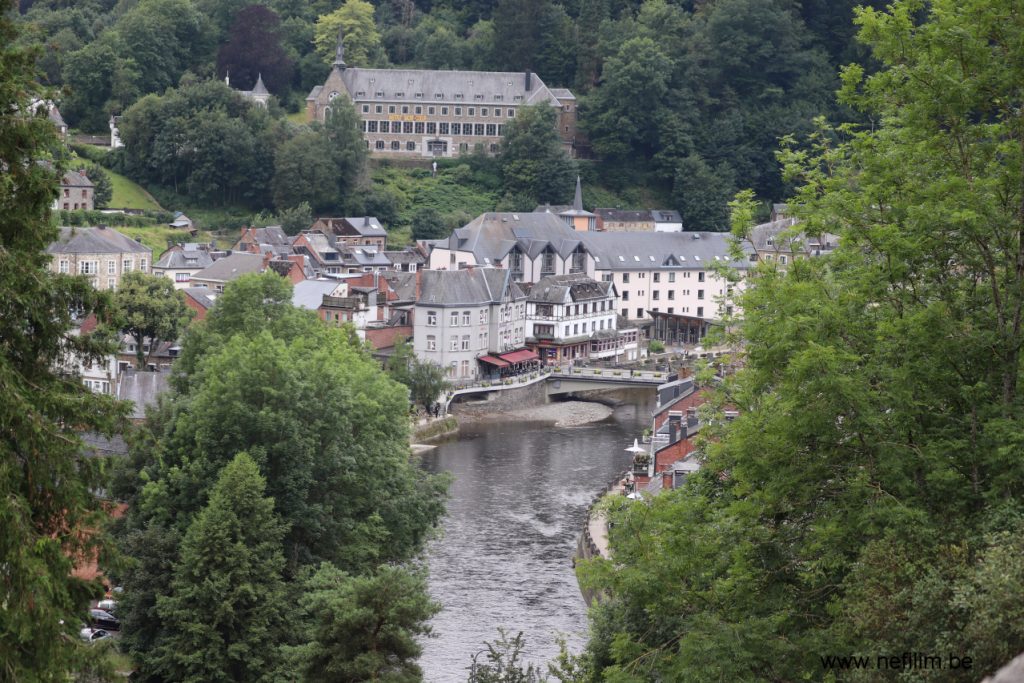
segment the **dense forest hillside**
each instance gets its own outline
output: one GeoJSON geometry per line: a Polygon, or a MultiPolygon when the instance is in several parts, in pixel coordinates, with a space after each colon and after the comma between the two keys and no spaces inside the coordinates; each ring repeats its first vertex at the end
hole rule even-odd
{"type": "MultiPolygon", "coordinates": [[[[632,2],[620,0],[381,1],[209,0],[22,0],[23,41],[43,40],[51,46],[43,65],[48,84],[61,88],[61,109],[70,126],[87,131],[105,131],[110,116],[129,114],[145,97],[188,92],[206,81],[229,79],[233,89],[251,89],[260,73],[275,99],[267,124],[242,115],[225,102],[202,101],[177,123],[194,137],[222,139],[235,179],[197,176],[184,192],[200,192],[205,203],[286,209],[298,202],[271,184],[272,167],[284,141],[303,135],[282,113],[300,111],[309,90],[325,79],[339,26],[345,30],[348,62],[355,66],[409,66],[434,69],[533,70],[550,86],[570,87],[580,100],[580,126],[589,140],[595,184],[619,195],[640,186],[656,188],[693,228],[726,229],[726,201],[739,188],[751,187],[764,202],[781,200],[787,192],[773,154],[782,135],[809,133],[814,116],[836,117],[837,67],[861,55],[851,37],[853,0],[702,0],[632,2]]],[[[128,164],[136,179],[182,191],[177,177],[156,179],[128,164]]],[[[352,203],[345,187],[324,202],[340,209],[352,203]]],[[[308,135],[288,147],[293,156],[316,145],[308,135]]],[[[164,165],[167,157],[147,148],[147,164],[164,165]]],[[[186,133],[164,137],[180,142],[186,133]]],[[[538,202],[558,197],[527,197],[538,202]]]]}

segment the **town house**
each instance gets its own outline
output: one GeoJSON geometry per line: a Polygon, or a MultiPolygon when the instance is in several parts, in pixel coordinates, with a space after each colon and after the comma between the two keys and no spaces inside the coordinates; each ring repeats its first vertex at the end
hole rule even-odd
{"type": "Polygon", "coordinates": [[[58,239],[47,247],[47,253],[51,255],[50,271],[57,273],[87,275],[96,289],[117,289],[123,275],[134,270],[148,272],[152,259],[152,250],[138,242],[106,226],[93,227],[61,227],[58,239]]]}

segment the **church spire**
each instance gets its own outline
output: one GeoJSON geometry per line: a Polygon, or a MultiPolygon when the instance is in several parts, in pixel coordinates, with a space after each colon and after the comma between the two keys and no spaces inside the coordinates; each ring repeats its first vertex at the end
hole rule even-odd
{"type": "Polygon", "coordinates": [[[335,61],[334,59],[333,66],[341,70],[346,70],[346,65],[344,59],[343,28],[339,25],[335,61]]]}
{"type": "Polygon", "coordinates": [[[576,186],[574,200],[572,209],[578,211],[583,211],[582,198],[581,181],[578,175],[576,186]]]}

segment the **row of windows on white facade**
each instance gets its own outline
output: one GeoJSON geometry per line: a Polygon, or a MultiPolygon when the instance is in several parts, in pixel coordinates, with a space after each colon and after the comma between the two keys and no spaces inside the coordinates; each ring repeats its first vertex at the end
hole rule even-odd
{"type": "MultiPolygon", "coordinates": [[[[440,112],[440,116],[449,116],[449,110],[455,116],[459,117],[463,116],[464,109],[466,116],[475,117],[479,111],[479,117],[514,118],[517,111],[513,108],[506,108],[496,107],[492,108],[484,107],[464,107],[459,106],[453,107],[444,106],[440,107],[428,106],[426,110],[426,115],[433,116],[440,112]]],[[[383,114],[386,105],[388,114],[423,115],[425,107],[418,105],[414,106],[406,105],[387,105],[377,104],[372,106],[374,113],[383,114]]],[[[363,114],[369,114],[371,105],[363,104],[361,108],[363,114]]]]}
{"type": "MultiPolygon", "coordinates": [[[[100,261],[96,260],[80,260],[78,263],[78,274],[85,275],[96,275],[100,273],[100,261]]],[[[134,259],[128,258],[123,260],[122,265],[122,273],[131,272],[134,268],[134,259]]],[[[117,274],[117,262],[113,259],[107,259],[107,275],[113,275],[117,274]]],[[[70,262],[67,260],[59,260],[59,273],[70,274],[70,262]]],[[[140,259],[139,264],[139,271],[146,272],[148,266],[147,259],[140,259]]]]}
{"type": "MultiPolygon", "coordinates": [[[[696,308],[696,317],[700,318],[704,317],[704,306],[700,306],[696,308]]],[[[644,308],[636,308],[636,318],[642,318],[644,314],[644,308]]],[[[620,315],[625,318],[628,318],[629,308],[621,308],[620,315]]],[[[683,307],[677,312],[680,314],[690,314],[690,307],[683,307]]],[[[668,307],[666,311],[669,314],[673,314],[677,313],[675,307],[668,307]]],[[[650,310],[655,313],[661,312],[658,307],[655,307],[650,310]]],[[[731,314],[732,310],[730,305],[727,309],[727,313],[731,314]]]]}
{"type": "MultiPolygon", "coordinates": [[[[420,148],[415,141],[408,141],[403,144],[399,141],[393,140],[389,142],[382,140],[373,141],[373,149],[380,151],[387,149],[394,151],[404,151],[415,152],[420,148]]],[[[446,141],[431,140],[427,144],[426,152],[447,153],[448,150],[446,141]]],[[[464,153],[469,151],[469,147],[468,143],[459,143],[459,152],[464,153]]],[[[497,153],[498,149],[498,144],[489,144],[489,150],[491,154],[497,153]]],[[[482,151],[484,145],[477,143],[474,147],[482,151]]],[[[370,148],[371,144],[371,140],[365,140],[366,148],[370,148]]]]}
{"type": "MultiPolygon", "coordinates": [[[[621,301],[629,301],[630,297],[630,293],[628,290],[624,290],[621,294],[621,301]]],[[[675,290],[667,290],[667,300],[675,300],[675,290]]],[[[702,301],[705,297],[705,290],[697,290],[697,299],[702,301]]],[[[660,290],[656,290],[652,292],[652,299],[656,301],[660,299],[660,290]]],[[[682,296],[690,296],[690,290],[682,290],[682,296]]],[[[636,296],[644,297],[644,290],[639,290],[636,296]]]]}
{"type": "MultiPolygon", "coordinates": [[[[513,319],[513,312],[521,318],[525,313],[525,304],[509,304],[499,308],[500,323],[513,319]]],[[[472,311],[451,311],[449,314],[449,326],[454,327],[460,326],[468,326],[472,325],[472,311]]],[[[437,326],[438,322],[438,311],[434,310],[427,310],[427,326],[437,326]]],[[[487,324],[488,320],[488,312],[486,308],[479,311],[479,324],[487,324]]]]}
{"type": "MultiPolygon", "coordinates": [[[[471,335],[462,335],[460,339],[459,335],[451,337],[449,346],[451,351],[471,351],[471,335]]],[[[429,351],[437,351],[437,339],[436,335],[426,335],[426,349],[429,351]]],[[[478,341],[479,343],[479,348],[486,348],[487,342],[487,333],[480,333],[478,341]]]]}
{"type": "Polygon", "coordinates": [[[362,124],[362,132],[370,133],[412,134],[478,136],[492,137],[504,135],[504,126],[499,124],[466,124],[443,122],[392,122],[388,121],[364,120],[362,124]]]}
{"type": "MultiPolygon", "coordinates": [[[[630,284],[631,272],[622,272],[622,284],[630,284]]],[[[652,281],[655,283],[661,283],[662,272],[652,272],[652,281]]],[[[705,271],[697,271],[696,277],[698,282],[706,282],[706,275],[705,271]]],[[[671,271],[667,273],[667,281],[675,284],[677,273],[671,271]]],[[[635,273],[637,279],[645,279],[647,273],[642,271],[635,273]]],[[[691,278],[692,272],[688,271],[682,271],[682,278],[687,279],[691,278]]],[[[606,281],[612,281],[612,273],[607,273],[602,277],[606,281]]]]}

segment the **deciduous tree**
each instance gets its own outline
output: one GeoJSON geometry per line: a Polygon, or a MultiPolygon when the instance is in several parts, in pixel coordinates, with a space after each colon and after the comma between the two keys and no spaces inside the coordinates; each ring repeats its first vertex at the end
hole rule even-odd
{"type": "Polygon", "coordinates": [[[146,368],[149,361],[161,342],[175,341],[193,315],[192,310],[186,305],[183,293],[175,289],[173,281],[166,277],[134,271],[122,276],[119,289],[115,292],[112,309],[114,326],[132,337],[136,347],[136,367],[141,370],[146,368]],[[150,345],[148,353],[143,350],[146,342],[150,345]]]}
{"type": "Polygon", "coordinates": [[[350,66],[363,67],[384,66],[385,58],[380,38],[374,18],[374,6],[364,0],[346,0],[343,5],[329,14],[321,15],[316,21],[314,42],[318,53],[328,63],[333,62],[340,28],[344,35],[345,61],[350,66]]]}
{"type": "Polygon", "coordinates": [[[507,125],[498,161],[500,165],[504,188],[508,194],[531,197],[540,203],[566,203],[572,199],[577,169],[575,163],[568,157],[556,127],[556,109],[546,105],[521,107],[514,121],[507,125]]]}

